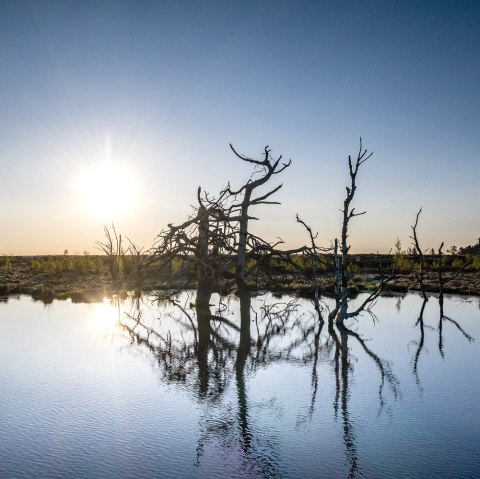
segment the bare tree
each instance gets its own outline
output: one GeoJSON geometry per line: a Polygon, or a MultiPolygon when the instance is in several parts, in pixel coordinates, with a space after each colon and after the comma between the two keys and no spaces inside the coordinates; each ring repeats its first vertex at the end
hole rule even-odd
{"type": "Polygon", "coordinates": [[[323,319],[320,303],[320,296],[318,276],[319,256],[319,251],[325,252],[331,252],[331,248],[319,248],[316,244],[316,240],[318,233],[313,234],[311,227],[300,218],[297,213],[296,218],[297,222],[303,225],[307,231],[310,241],[311,247],[305,249],[306,256],[312,263],[312,276],[314,292],[314,306],[318,316],[322,323],[323,319]]]}
{"type": "Polygon", "coordinates": [[[420,267],[419,271],[415,275],[420,287],[424,301],[428,301],[428,297],[427,297],[424,284],[425,268],[425,258],[424,253],[420,246],[417,233],[417,228],[420,215],[422,211],[421,207],[417,214],[415,223],[411,226],[412,230],[412,236],[410,237],[413,241],[413,245],[418,256],[420,260],[420,267]]]}
{"type": "Polygon", "coordinates": [[[340,245],[337,238],[334,243],[335,277],[335,306],[329,314],[329,322],[336,318],[337,322],[343,322],[345,319],[359,315],[363,311],[369,309],[381,293],[385,285],[394,278],[394,274],[385,277],[381,271],[381,279],[380,283],[377,287],[355,311],[348,312],[348,299],[351,274],[349,269],[350,263],[348,237],[348,232],[350,221],[354,217],[366,214],[366,210],[357,214],[351,206],[357,187],[357,176],[360,166],[372,157],[373,153],[363,148],[362,140],[360,137],[360,144],[356,159],[352,162],[352,157],[348,155],[348,162],[350,181],[350,186],[346,187],[346,195],[342,209],[343,218],[340,245]]]}
{"type": "MultiPolygon", "coordinates": [[[[253,234],[250,229],[250,222],[259,219],[251,215],[250,208],[262,204],[279,204],[279,201],[272,201],[271,197],[282,188],[282,184],[276,186],[264,193],[257,193],[258,188],[263,187],[273,176],[282,172],[291,165],[291,160],[282,163],[282,156],[273,159],[269,146],[265,147],[262,158],[257,160],[239,153],[230,145],[235,156],[245,162],[254,165],[254,170],[247,182],[237,189],[232,189],[229,183],[215,198],[199,189],[197,193],[198,204],[192,217],[177,227],[169,224],[167,229],[160,234],[155,253],[167,261],[181,257],[186,271],[197,265],[197,290],[211,291],[213,285],[218,287],[219,281],[228,270],[234,268],[235,272],[235,285],[239,294],[247,301],[250,293],[246,278],[255,274],[258,283],[258,273],[263,265],[268,265],[271,258],[276,258],[297,267],[291,259],[292,255],[298,253],[306,254],[312,262],[313,267],[312,278],[314,283],[315,309],[319,311],[319,290],[317,274],[318,266],[318,251],[328,251],[328,248],[319,249],[315,242],[316,237],[309,226],[297,216],[297,221],[307,229],[311,245],[289,250],[282,250],[277,247],[283,240],[271,243],[253,234]]],[[[360,146],[356,159],[348,158],[350,185],[346,187],[346,195],[343,207],[343,220],[340,243],[336,238],[334,243],[335,273],[335,306],[329,316],[329,320],[335,319],[339,322],[369,310],[382,291],[385,285],[393,276],[385,277],[382,271],[380,284],[355,311],[348,312],[348,296],[351,280],[348,232],[350,220],[366,212],[356,213],[352,205],[357,186],[357,177],[360,166],[372,156],[364,147],[360,138],[360,146]]],[[[205,298],[210,297],[205,292],[205,298]]]]}
{"type": "Polygon", "coordinates": [[[469,258],[465,261],[462,267],[452,274],[450,276],[448,279],[444,277],[443,272],[443,257],[444,255],[442,250],[445,242],[442,242],[438,250],[438,267],[437,267],[439,287],[439,301],[441,302],[441,306],[443,309],[444,289],[445,285],[454,280],[468,268],[472,264],[473,260],[469,258]]]}
{"type": "Polygon", "coordinates": [[[240,154],[230,145],[232,150],[238,158],[255,166],[255,170],[247,182],[235,191],[228,184],[216,198],[198,189],[197,194],[198,203],[192,216],[185,222],[176,226],[171,224],[159,234],[154,250],[154,255],[166,262],[172,262],[175,258],[181,259],[185,267],[182,272],[185,273],[193,267],[197,268],[197,293],[207,301],[212,288],[219,287],[219,282],[228,270],[235,268],[235,285],[240,295],[249,295],[249,289],[246,282],[247,277],[257,273],[261,265],[267,263],[266,259],[273,256],[284,257],[294,253],[303,251],[303,247],[287,251],[275,249],[282,241],[271,243],[253,234],[249,228],[249,221],[259,219],[251,216],[249,211],[250,207],[265,204],[280,204],[268,199],[283,186],[281,184],[264,194],[254,195],[255,190],[265,184],[275,175],[286,169],[292,162],[281,163],[282,156],[273,160],[269,147],[264,148],[263,159],[257,160],[240,154]]]}
{"type": "Polygon", "coordinates": [[[276,159],[271,158],[271,151],[267,145],[265,148],[262,160],[256,160],[241,154],[240,155],[230,143],[230,147],[236,156],[243,161],[253,164],[259,171],[260,176],[254,180],[253,174],[250,178],[244,185],[237,190],[232,190],[228,184],[226,191],[232,198],[237,199],[240,195],[240,200],[231,205],[230,211],[238,211],[239,215],[238,230],[238,242],[236,253],[235,275],[238,290],[242,292],[248,290],[245,279],[247,256],[247,249],[250,241],[256,250],[264,248],[271,249],[272,245],[267,248],[267,243],[254,236],[249,233],[249,220],[254,218],[249,216],[249,207],[263,204],[279,204],[279,202],[269,200],[270,197],[280,189],[284,185],[280,184],[263,195],[252,198],[254,191],[269,181],[271,177],[282,172],[291,165],[291,160],[285,163],[281,163],[282,155],[276,159]]]}
{"type": "MultiPolygon", "coordinates": [[[[163,266],[178,261],[182,264],[176,275],[188,278],[191,270],[196,268],[197,292],[197,301],[208,304],[212,289],[217,283],[221,274],[227,271],[232,260],[231,254],[232,242],[235,242],[235,235],[234,224],[237,218],[228,216],[225,209],[226,196],[223,192],[217,200],[206,193],[202,194],[200,186],[197,191],[197,198],[198,204],[190,218],[178,225],[168,224],[167,228],[161,231],[153,248],[153,255],[163,266]]],[[[183,286],[189,286],[187,281],[183,286]]]]}

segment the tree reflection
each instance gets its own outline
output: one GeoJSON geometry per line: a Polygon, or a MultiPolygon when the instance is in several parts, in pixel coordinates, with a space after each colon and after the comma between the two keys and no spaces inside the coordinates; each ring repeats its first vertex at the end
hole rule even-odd
{"type": "MultiPolygon", "coordinates": [[[[354,370],[352,358],[352,343],[369,358],[379,374],[379,411],[388,410],[384,387],[389,386],[394,398],[399,394],[399,383],[388,362],[379,357],[360,334],[343,324],[329,321],[327,328],[321,310],[307,312],[294,300],[262,301],[247,294],[239,297],[237,303],[230,298],[220,299],[216,312],[206,300],[193,303],[194,295],[185,294],[158,299],[156,303],[157,316],[144,314],[145,304],[139,299],[131,304],[128,312],[120,319],[119,328],[128,339],[128,347],[147,353],[164,381],[182,388],[205,406],[200,425],[201,429],[197,447],[197,464],[201,463],[207,445],[219,445],[232,454],[232,446],[237,445],[243,467],[265,477],[277,476],[276,468],[280,461],[274,438],[265,436],[252,420],[252,410],[258,409],[258,403],[251,404],[248,390],[249,376],[263,366],[286,362],[311,365],[311,395],[304,421],[311,421],[314,415],[318,391],[318,366],[321,360],[331,363],[335,380],[334,417],[342,422],[343,440],[350,478],[361,476],[355,428],[349,412],[352,377],[354,370]],[[229,385],[234,389],[234,396],[228,396],[229,385]],[[240,310],[237,317],[234,310],[238,305],[240,310]]],[[[266,407],[275,408],[273,402],[266,407]]]]}
{"type": "Polygon", "coordinates": [[[415,354],[413,364],[413,371],[417,385],[420,387],[420,379],[418,373],[418,362],[422,351],[424,346],[425,338],[425,327],[423,318],[426,305],[428,299],[424,298],[422,302],[422,306],[421,307],[419,316],[416,323],[416,326],[419,326],[420,332],[420,337],[417,348],[415,354]]]}
{"type": "MultiPolygon", "coordinates": [[[[437,328],[438,334],[437,346],[441,357],[443,360],[445,357],[444,332],[444,323],[453,324],[465,339],[470,343],[474,342],[474,338],[462,327],[458,321],[445,314],[444,303],[444,295],[442,290],[438,296],[439,316],[437,328]]],[[[425,324],[424,316],[427,303],[429,298],[424,296],[420,309],[419,316],[414,326],[419,326],[420,335],[419,340],[415,342],[417,345],[413,360],[413,374],[419,388],[422,389],[418,370],[419,360],[425,344],[425,330],[430,329],[435,330],[432,326],[425,324]]]]}
{"type": "Polygon", "coordinates": [[[438,345],[439,351],[443,359],[445,356],[444,350],[443,327],[443,323],[448,322],[454,325],[456,328],[465,338],[470,343],[474,341],[474,338],[465,331],[458,322],[445,314],[444,309],[444,295],[442,289],[439,296],[439,321],[438,328],[439,334],[438,345]]]}
{"type": "Polygon", "coordinates": [[[333,406],[335,417],[338,418],[340,412],[343,428],[343,438],[346,456],[349,466],[349,478],[362,476],[357,449],[355,431],[349,413],[350,385],[350,377],[353,372],[353,368],[348,343],[350,338],[354,338],[377,368],[380,376],[380,382],[378,392],[380,411],[386,410],[387,404],[384,392],[385,385],[389,386],[395,398],[399,396],[399,381],[392,371],[389,363],[381,358],[368,347],[364,339],[356,332],[342,324],[337,324],[336,329],[330,320],[328,327],[328,331],[335,347],[333,359],[335,382],[335,397],[333,406]]]}

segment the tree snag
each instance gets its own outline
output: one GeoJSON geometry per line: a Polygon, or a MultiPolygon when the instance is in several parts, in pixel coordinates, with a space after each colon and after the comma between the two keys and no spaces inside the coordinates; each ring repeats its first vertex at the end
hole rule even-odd
{"type": "Polygon", "coordinates": [[[364,310],[368,311],[372,304],[378,297],[381,293],[386,283],[392,280],[394,276],[393,274],[386,278],[381,271],[381,282],[373,292],[366,299],[359,308],[352,312],[348,312],[348,289],[350,284],[351,276],[349,269],[350,263],[348,239],[348,231],[350,220],[355,217],[365,214],[366,210],[357,214],[351,206],[357,187],[357,176],[360,166],[372,157],[373,153],[363,148],[362,140],[360,137],[360,144],[356,160],[352,162],[352,157],[348,155],[348,162],[350,181],[350,186],[346,186],[346,195],[342,211],[343,217],[340,246],[337,238],[334,243],[335,277],[335,305],[329,316],[329,322],[336,318],[337,323],[342,323],[345,319],[359,315],[364,310]]]}

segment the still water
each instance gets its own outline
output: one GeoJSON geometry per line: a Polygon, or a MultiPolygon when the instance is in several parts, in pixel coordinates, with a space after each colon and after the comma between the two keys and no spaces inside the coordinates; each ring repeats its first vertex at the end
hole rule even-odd
{"type": "Polygon", "coordinates": [[[357,477],[386,478],[480,478],[480,299],[454,296],[445,299],[443,320],[436,297],[430,297],[421,319],[422,299],[417,294],[380,298],[371,314],[347,322],[345,330],[322,325],[309,301],[266,294],[253,298],[249,311],[241,315],[237,297],[213,298],[210,310],[194,309],[194,293],[186,292],[169,301],[150,297],[105,300],[102,304],[79,304],[57,301],[48,306],[23,296],[0,303],[0,477],[5,478],[162,478],[334,478],[357,477]]]}

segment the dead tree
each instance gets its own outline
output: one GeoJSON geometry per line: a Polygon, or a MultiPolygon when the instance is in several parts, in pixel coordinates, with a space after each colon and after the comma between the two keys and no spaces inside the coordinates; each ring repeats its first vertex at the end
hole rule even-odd
{"type": "Polygon", "coordinates": [[[254,191],[269,181],[271,177],[282,172],[291,165],[291,160],[285,163],[281,163],[282,155],[275,160],[271,156],[271,151],[268,146],[265,147],[262,160],[256,160],[241,154],[240,155],[230,143],[230,147],[236,156],[243,161],[254,165],[260,169],[260,177],[253,179],[254,175],[241,187],[237,190],[232,190],[229,184],[225,191],[231,197],[236,199],[240,196],[240,201],[236,202],[230,207],[230,211],[238,211],[239,220],[238,223],[238,243],[236,246],[235,277],[237,286],[239,292],[247,292],[248,288],[245,279],[246,267],[248,255],[247,250],[249,239],[252,240],[257,249],[272,249],[272,246],[267,247],[267,243],[260,241],[255,241],[255,238],[249,232],[249,219],[255,219],[249,216],[249,207],[263,204],[280,204],[276,201],[271,201],[268,199],[284,185],[280,184],[265,194],[252,198],[254,191]]]}
{"type": "Polygon", "coordinates": [[[362,140],[360,137],[360,145],[356,160],[354,162],[349,154],[348,161],[350,181],[350,186],[346,187],[346,195],[342,211],[343,217],[340,246],[337,238],[334,243],[335,277],[335,305],[329,316],[329,322],[336,318],[337,322],[342,323],[346,318],[357,316],[363,311],[368,309],[381,293],[386,283],[392,280],[394,276],[392,273],[388,278],[381,274],[381,282],[377,287],[367,298],[361,306],[354,311],[348,313],[348,299],[351,276],[349,269],[350,263],[348,237],[348,230],[351,218],[362,215],[366,213],[366,210],[357,214],[351,206],[357,187],[356,181],[358,172],[361,165],[371,158],[374,153],[363,148],[362,140]]]}
{"type": "Polygon", "coordinates": [[[424,284],[425,266],[425,259],[423,251],[420,246],[417,234],[417,229],[419,217],[422,211],[421,207],[416,216],[415,224],[411,226],[412,230],[412,236],[410,237],[413,241],[413,245],[418,256],[420,260],[420,268],[418,272],[415,276],[419,284],[420,288],[424,301],[428,301],[428,297],[427,297],[424,284]]]}
{"type": "Polygon", "coordinates": [[[233,216],[228,216],[224,207],[225,195],[221,195],[217,200],[205,193],[203,195],[200,186],[197,191],[198,206],[196,206],[194,212],[188,220],[179,225],[170,224],[158,236],[152,254],[164,265],[179,261],[183,264],[176,277],[187,277],[182,287],[188,287],[189,282],[188,278],[192,270],[196,268],[197,292],[197,302],[208,304],[213,289],[217,284],[221,273],[228,269],[228,265],[231,261],[231,245],[235,240],[235,231],[233,226],[238,219],[233,216]]]}
{"type": "Polygon", "coordinates": [[[311,247],[305,249],[306,256],[312,263],[312,276],[314,292],[314,306],[317,313],[319,319],[323,324],[323,318],[321,309],[320,304],[320,296],[318,276],[319,255],[319,251],[325,252],[331,252],[331,248],[320,248],[317,246],[315,241],[319,233],[314,234],[310,226],[303,221],[297,213],[296,218],[297,222],[303,225],[307,231],[310,241],[311,247]]]}
{"type": "Polygon", "coordinates": [[[444,286],[445,282],[443,276],[443,251],[442,251],[444,244],[443,240],[438,250],[438,270],[439,292],[439,300],[441,311],[442,316],[443,314],[444,291],[444,286]]]}
{"type": "Polygon", "coordinates": [[[468,258],[464,263],[462,267],[455,272],[447,279],[443,276],[443,257],[444,255],[442,250],[445,242],[442,242],[438,250],[438,267],[437,267],[439,287],[439,301],[441,302],[441,306],[443,309],[444,289],[445,285],[454,280],[468,268],[472,264],[473,260],[468,258]]]}
{"type": "MultiPolygon", "coordinates": [[[[426,269],[426,264],[424,252],[420,245],[417,233],[417,229],[420,215],[422,211],[421,207],[416,216],[415,224],[411,226],[412,230],[412,236],[409,237],[413,240],[413,246],[417,256],[419,257],[420,265],[419,270],[415,275],[421,291],[424,301],[428,301],[428,296],[427,296],[424,282],[426,269]]],[[[444,286],[458,277],[471,263],[471,261],[466,261],[463,266],[447,279],[443,274],[443,260],[444,254],[443,252],[444,242],[442,242],[438,250],[437,259],[438,262],[437,269],[439,300],[441,311],[441,315],[443,315],[444,286]]]]}
{"type": "Polygon", "coordinates": [[[281,241],[270,243],[251,233],[249,226],[250,220],[257,220],[249,212],[250,207],[262,204],[279,204],[268,199],[283,186],[281,184],[264,194],[254,196],[255,190],[269,181],[272,176],[281,172],[289,166],[292,162],[281,163],[282,157],[272,159],[269,148],[265,146],[263,159],[256,160],[240,154],[230,145],[235,155],[243,161],[254,164],[256,169],[248,181],[236,190],[232,190],[229,183],[216,198],[198,189],[197,196],[198,203],[192,216],[185,222],[176,226],[170,224],[160,234],[154,249],[155,256],[167,263],[179,258],[185,266],[181,273],[185,273],[195,267],[197,271],[197,293],[200,301],[208,301],[213,287],[219,287],[219,281],[229,269],[235,268],[235,286],[241,297],[249,294],[246,278],[259,270],[264,259],[276,255],[280,257],[304,250],[303,248],[287,251],[280,251],[275,248],[281,241]]]}
{"type": "Polygon", "coordinates": [[[439,316],[439,324],[438,328],[439,334],[439,340],[438,345],[441,356],[444,357],[443,342],[443,322],[447,321],[454,325],[470,343],[474,341],[474,338],[463,329],[458,322],[448,316],[445,315],[444,308],[444,286],[461,274],[470,263],[468,260],[460,270],[456,271],[454,275],[447,280],[444,279],[443,272],[443,254],[442,250],[444,243],[442,242],[438,250],[438,270],[439,292],[439,307],[440,311],[439,316]]]}

